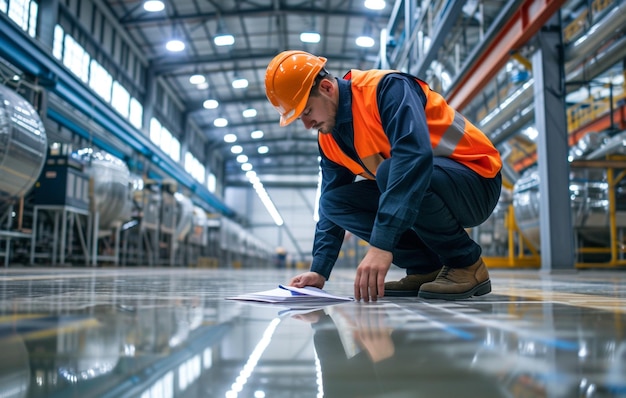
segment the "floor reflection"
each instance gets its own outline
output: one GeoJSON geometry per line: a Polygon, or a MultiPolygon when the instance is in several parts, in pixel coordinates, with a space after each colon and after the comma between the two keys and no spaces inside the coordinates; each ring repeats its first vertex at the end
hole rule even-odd
{"type": "MultiPolygon", "coordinates": [[[[225,300],[227,296],[268,289],[288,279],[289,271],[269,270],[248,271],[152,269],[42,270],[20,269],[0,272],[0,398],[35,397],[258,397],[626,397],[626,272],[582,273],[545,277],[534,272],[493,272],[494,293],[476,300],[450,302],[397,298],[371,303],[345,303],[322,308],[288,311],[282,307],[225,300]]],[[[353,273],[346,270],[335,275],[326,288],[333,293],[351,295],[353,273]]]]}

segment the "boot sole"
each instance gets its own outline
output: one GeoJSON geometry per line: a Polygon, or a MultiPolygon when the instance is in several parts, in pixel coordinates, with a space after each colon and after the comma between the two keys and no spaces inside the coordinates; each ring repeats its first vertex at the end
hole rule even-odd
{"type": "Polygon", "coordinates": [[[491,292],[491,284],[489,279],[469,290],[465,292],[459,293],[440,293],[424,291],[419,291],[418,296],[419,298],[432,299],[453,300],[457,300],[464,299],[474,296],[480,296],[485,295],[491,292]]]}
{"type": "Polygon", "coordinates": [[[419,292],[419,290],[391,290],[385,289],[384,293],[384,297],[417,297],[419,292]]]}

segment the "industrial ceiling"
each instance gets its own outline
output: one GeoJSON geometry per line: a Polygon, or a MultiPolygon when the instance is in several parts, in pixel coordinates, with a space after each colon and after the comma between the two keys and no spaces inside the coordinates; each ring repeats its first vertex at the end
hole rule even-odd
{"type": "Polygon", "coordinates": [[[278,115],[266,98],[264,88],[264,74],[269,61],[282,50],[300,49],[328,57],[328,71],[340,76],[351,68],[371,68],[377,64],[380,32],[388,22],[393,4],[388,1],[383,10],[372,10],[365,7],[363,0],[302,1],[298,0],[234,1],[211,1],[187,0],[165,1],[163,11],[147,12],[142,1],[105,0],[108,6],[125,32],[129,35],[152,66],[154,74],[172,88],[189,118],[207,136],[210,150],[220,150],[225,160],[225,185],[246,183],[245,175],[231,150],[232,145],[240,145],[257,174],[266,186],[316,186],[318,178],[318,150],[314,132],[306,131],[299,122],[284,128],[278,127],[278,115]],[[179,38],[185,45],[185,49],[175,54],[166,49],[166,42],[172,38],[179,38]],[[217,46],[213,39],[224,32],[234,36],[234,44],[227,46],[217,46]],[[356,38],[366,34],[375,39],[372,48],[357,47],[356,38]],[[302,43],[300,36],[304,32],[319,33],[320,43],[302,43]],[[233,88],[232,83],[235,78],[244,78],[249,82],[246,88],[233,88]],[[219,100],[219,107],[207,110],[203,105],[207,99],[219,100]],[[189,81],[192,75],[204,76],[207,82],[197,84],[189,81]],[[225,127],[216,127],[213,122],[218,118],[225,118],[229,124],[225,127]],[[242,114],[247,109],[255,109],[256,116],[246,117],[242,114]],[[224,142],[226,134],[235,134],[236,142],[224,142]],[[261,130],[263,138],[251,138],[251,132],[261,130]],[[259,146],[266,146],[267,153],[259,154],[259,146]]]}

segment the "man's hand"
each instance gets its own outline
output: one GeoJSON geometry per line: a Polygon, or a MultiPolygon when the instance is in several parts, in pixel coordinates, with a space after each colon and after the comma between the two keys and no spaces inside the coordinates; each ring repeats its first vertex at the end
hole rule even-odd
{"type": "Polygon", "coordinates": [[[315,272],[307,272],[294,277],[290,281],[288,285],[301,288],[307,286],[311,286],[316,287],[322,289],[324,285],[326,280],[324,276],[315,272]]]}
{"type": "Polygon", "coordinates": [[[393,258],[392,253],[375,247],[370,248],[358,266],[354,286],[354,292],[355,298],[358,302],[362,298],[367,303],[369,300],[376,301],[378,297],[383,297],[384,293],[384,279],[391,265],[393,258]]]}

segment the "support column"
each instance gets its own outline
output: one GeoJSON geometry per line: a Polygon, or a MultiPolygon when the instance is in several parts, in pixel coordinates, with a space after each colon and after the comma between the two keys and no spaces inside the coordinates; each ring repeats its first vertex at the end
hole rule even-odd
{"type": "Polygon", "coordinates": [[[152,61],[146,71],[145,85],[146,89],[143,104],[143,121],[142,125],[144,131],[149,138],[150,135],[150,122],[154,114],[154,110],[156,98],[156,92],[157,78],[154,71],[154,67],[152,61]]]}
{"type": "Polygon", "coordinates": [[[532,62],[534,81],[534,102],[536,127],[538,131],[537,144],[538,165],[540,177],[540,223],[541,245],[541,270],[548,272],[554,270],[573,270],[575,263],[575,251],[569,192],[568,134],[566,121],[564,79],[560,18],[558,12],[536,36],[537,51],[532,55],[532,62]]]}

